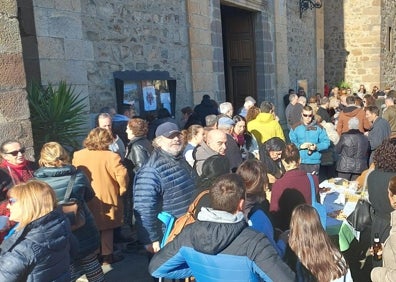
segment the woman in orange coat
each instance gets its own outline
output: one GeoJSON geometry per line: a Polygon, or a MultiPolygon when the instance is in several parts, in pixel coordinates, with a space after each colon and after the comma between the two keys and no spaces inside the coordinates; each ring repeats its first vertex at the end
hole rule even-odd
{"type": "Polygon", "coordinates": [[[113,253],[113,229],[122,225],[123,215],[123,204],[121,196],[125,193],[129,180],[126,168],[121,163],[121,159],[119,155],[109,150],[109,145],[113,142],[113,138],[107,129],[95,128],[88,135],[84,142],[85,148],[74,153],[73,165],[82,170],[89,178],[96,195],[91,201],[87,203],[94,217],[97,226],[101,234],[101,258],[103,264],[111,264],[116,262],[122,260],[122,256],[115,256],[113,253]]]}

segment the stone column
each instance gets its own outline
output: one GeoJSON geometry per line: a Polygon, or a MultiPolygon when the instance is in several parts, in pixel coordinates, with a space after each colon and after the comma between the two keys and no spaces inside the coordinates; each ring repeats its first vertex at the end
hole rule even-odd
{"type": "Polygon", "coordinates": [[[33,140],[30,119],[29,121],[30,113],[28,105],[26,87],[26,79],[23,61],[21,39],[19,27],[19,22],[17,16],[17,4],[16,0],[3,0],[0,6],[0,126],[1,138],[0,143],[8,139],[17,139],[28,149],[27,156],[29,159],[33,159],[33,140]]]}
{"type": "Polygon", "coordinates": [[[319,9],[316,9],[316,57],[317,65],[316,76],[316,92],[320,93],[324,96],[324,10],[323,12],[324,7],[323,7],[319,9]]]}
{"type": "Polygon", "coordinates": [[[286,0],[280,0],[275,2],[275,47],[276,51],[275,52],[276,71],[277,83],[276,88],[277,98],[279,106],[277,113],[283,121],[284,117],[285,118],[284,114],[283,95],[288,93],[290,77],[289,78],[288,59],[288,42],[287,37],[288,33],[287,28],[288,22],[287,15],[287,11],[286,0]]]}
{"type": "Polygon", "coordinates": [[[208,94],[213,98],[217,100],[217,97],[214,97],[213,92],[215,79],[213,73],[213,51],[211,33],[211,25],[212,21],[211,16],[211,0],[187,0],[187,9],[189,28],[191,63],[192,81],[193,103],[198,105],[201,101],[203,95],[208,94]]]}

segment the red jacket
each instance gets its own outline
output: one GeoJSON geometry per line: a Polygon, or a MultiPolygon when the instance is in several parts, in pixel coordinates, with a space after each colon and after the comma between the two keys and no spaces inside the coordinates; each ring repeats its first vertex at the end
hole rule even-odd
{"type": "MultiPolygon", "coordinates": [[[[273,184],[272,188],[270,206],[270,212],[277,212],[279,209],[279,200],[286,189],[289,188],[297,190],[301,193],[305,200],[307,204],[312,204],[311,197],[311,189],[309,180],[307,175],[305,171],[297,169],[292,169],[294,170],[287,171],[284,176],[279,179],[273,184]]],[[[319,184],[317,176],[313,175],[315,185],[316,193],[318,192],[319,184]]]]}

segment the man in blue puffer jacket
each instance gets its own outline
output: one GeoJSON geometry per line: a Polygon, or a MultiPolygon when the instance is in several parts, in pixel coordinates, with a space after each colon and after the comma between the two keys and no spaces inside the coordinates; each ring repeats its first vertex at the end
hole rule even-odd
{"type": "Polygon", "coordinates": [[[163,211],[168,213],[176,217],[183,215],[192,201],[195,185],[196,173],[185,160],[181,153],[182,149],[181,134],[176,124],[170,122],[166,122],[157,127],[156,133],[156,137],[153,142],[156,147],[149,159],[136,174],[133,193],[134,211],[139,241],[145,245],[147,251],[154,253],[160,249],[160,243],[162,236],[162,223],[157,219],[157,215],[163,211]]]}
{"type": "Polygon", "coordinates": [[[317,124],[313,117],[313,109],[309,106],[304,106],[302,113],[301,122],[293,126],[289,133],[290,141],[296,145],[299,150],[301,160],[300,169],[304,170],[309,173],[317,175],[319,174],[320,165],[321,161],[321,151],[328,149],[330,145],[330,141],[325,130],[321,125],[317,124]]]}

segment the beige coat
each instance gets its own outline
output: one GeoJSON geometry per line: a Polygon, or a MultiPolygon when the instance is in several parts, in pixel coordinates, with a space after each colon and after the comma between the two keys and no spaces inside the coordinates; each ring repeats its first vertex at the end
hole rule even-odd
{"type": "Polygon", "coordinates": [[[376,267],[372,270],[371,274],[371,278],[373,282],[392,282],[396,281],[396,211],[391,212],[391,227],[390,234],[386,241],[383,250],[383,267],[376,267]]]}
{"type": "Polygon", "coordinates": [[[113,229],[122,225],[123,217],[123,202],[121,197],[126,191],[129,179],[126,168],[121,163],[121,159],[119,155],[110,151],[91,151],[85,148],[74,153],[73,164],[84,172],[90,181],[96,195],[94,199],[87,203],[94,217],[96,223],[99,230],[113,229]]]}

